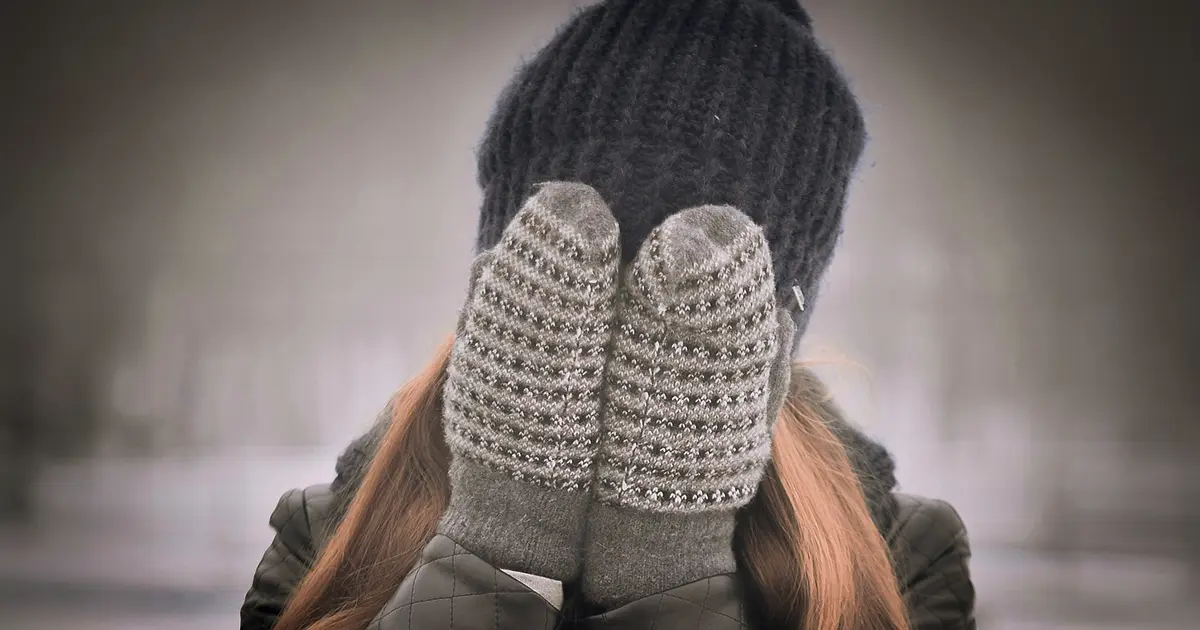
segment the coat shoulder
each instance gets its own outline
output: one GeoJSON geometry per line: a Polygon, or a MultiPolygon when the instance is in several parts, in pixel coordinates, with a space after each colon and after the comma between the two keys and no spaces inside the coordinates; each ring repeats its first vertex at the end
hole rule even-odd
{"type": "Polygon", "coordinates": [[[889,521],[884,532],[902,590],[908,603],[914,629],[974,628],[975,592],[969,570],[971,551],[966,527],[957,510],[947,501],[903,493],[893,493],[889,521]]]}
{"type": "Polygon", "coordinates": [[[889,541],[896,540],[904,540],[919,548],[928,548],[959,541],[966,542],[966,527],[958,511],[948,501],[902,492],[894,492],[891,496],[892,501],[891,514],[886,534],[889,541]]]}
{"type": "Polygon", "coordinates": [[[335,497],[328,484],[320,484],[305,488],[289,490],[282,495],[268,521],[276,535],[255,570],[252,581],[241,608],[241,629],[246,630],[264,630],[273,627],[289,596],[310,569],[317,554],[317,542],[329,526],[335,497]]]}
{"type": "Polygon", "coordinates": [[[306,559],[310,564],[315,557],[317,549],[316,541],[321,540],[326,533],[335,510],[336,496],[331,485],[326,483],[290,490],[282,496],[271,516],[269,522],[276,534],[278,543],[286,548],[288,552],[306,559]]]}

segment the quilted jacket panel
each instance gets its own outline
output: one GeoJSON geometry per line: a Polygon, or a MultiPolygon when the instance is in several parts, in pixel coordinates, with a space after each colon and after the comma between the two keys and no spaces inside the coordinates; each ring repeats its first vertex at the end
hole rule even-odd
{"type": "Polygon", "coordinates": [[[271,630],[292,590],[304,576],[315,560],[314,534],[326,525],[326,521],[333,512],[334,496],[326,483],[302,489],[290,490],[283,495],[268,521],[276,534],[257,567],[241,611],[241,629],[246,630],[271,630]]]}
{"type": "Polygon", "coordinates": [[[497,630],[508,629],[553,630],[559,625],[559,613],[546,600],[523,584],[474,555],[447,537],[438,535],[427,544],[416,566],[403,581],[369,626],[368,630],[497,630]]]}
{"type": "Polygon", "coordinates": [[[976,626],[974,615],[975,593],[969,570],[970,549],[965,526],[955,509],[947,502],[900,494],[895,494],[895,517],[885,535],[908,607],[913,628],[920,630],[974,630],[976,626]]]}

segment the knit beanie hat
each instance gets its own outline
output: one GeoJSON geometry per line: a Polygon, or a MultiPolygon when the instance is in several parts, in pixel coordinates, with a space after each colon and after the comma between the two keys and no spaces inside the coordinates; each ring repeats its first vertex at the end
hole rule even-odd
{"type": "Polygon", "coordinates": [[[861,112],[846,81],[814,38],[808,16],[795,0],[608,0],[581,11],[520,71],[502,94],[486,130],[478,155],[478,180],[484,194],[476,248],[492,248],[538,182],[579,181],[598,189],[619,223],[623,256],[627,263],[650,232],[669,215],[694,206],[717,204],[735,206],[763,228],[772,253],[778,304],[789,307],[795,317],[797,341],[805,329],[821,276],[830,262],[840,231],[848,183],[863,149],[865,134],[861,112]]]}

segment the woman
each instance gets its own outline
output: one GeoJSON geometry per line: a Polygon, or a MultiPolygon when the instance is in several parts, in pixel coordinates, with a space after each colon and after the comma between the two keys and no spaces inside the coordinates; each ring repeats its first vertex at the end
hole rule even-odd
{"type": "Polygon", "coordinates": [[[839,233],[846,188],[864,145],[862,116],[844,80],[813,38],[807,16],[794,2],[759,0],[610,0],[580,13],[518,75],[500,100],[481,149],[479,171],[484,200],[471,287],[454,340],[395,397],[376,428],[342,455],[334,484],[286,493],[270,520],[279,534],[261,562],[243,609],[243,628],[634,628],[727,628],[896,629],[973,628],[973,591],[967,571],[969,552],[962,523],[946,503],[897,494],[890,456],[843,421],[814,377],[790,363],[839,233]]]}

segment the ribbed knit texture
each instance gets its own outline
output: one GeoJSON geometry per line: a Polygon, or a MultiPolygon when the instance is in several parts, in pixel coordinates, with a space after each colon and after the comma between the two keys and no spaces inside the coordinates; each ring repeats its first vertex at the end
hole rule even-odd
{"type": "Polygon", "coordinates": [[[731,547],[735,509],[748,503],[756,492],[771,451],[771,432],[781,398],[774,394],[788,389],[791,319],[777,316],[769,251],[761,229],[735,208],[707,206],[674,214],[649,236],[623,278],[617,301],[617,327],[603,385],[604,407],[595,497],[599,503],[590,514],[584,560],[583,590],[590,601],[611,606],[736,568],[731,547]]]}
{"type": "Polygon", "coordinates": [[[813,36],[807,15],[794,0],[608,0],[581,11],[517,75],[500,98],[479,150],[478,178],[484,193],[477,244],[483,249],[495,243],[535,183],[552,180],[580,181],[595,187],[609,204],[620,225],[623,254],[628,262],[651,231],[671,214],[684,208],[715,204],[734,205],[762,226],[772,253],[776,300],[794,316],[798,338],[805,328],[841,229],[846,190],[865,143],[862,115],[846,81],[813,36]],[[801,311],[792,292],[798,286],[807,300],[801,311]]]}
{"type": "Polygon", "coordinates": [[[451,455],[451,501],[438,530],[499,567],[566,581],[578,575],[581,541],[599,428],[600,388],[612,328],[619,259],[616,222],[595,190],[580,184],[551,183],[540,188],[508,227],[496,248],[481,255],[474,268],[469,298],[461,317],[444,390],[445,433],[451,455]]]}

